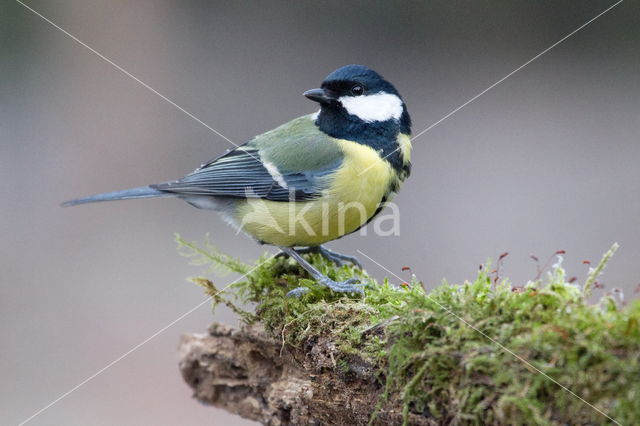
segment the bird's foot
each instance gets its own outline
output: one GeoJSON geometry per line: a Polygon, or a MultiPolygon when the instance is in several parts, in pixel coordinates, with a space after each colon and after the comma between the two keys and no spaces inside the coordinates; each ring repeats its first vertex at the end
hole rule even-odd
{"type": "MultiPolygon", "coordinates": [[[[295,250],[300,254],[319,253],[328,260],[332,262],[338,266],[343,266],[344,262],[349,262],[351,263],[360,269],[363,269],[359,261],[356,257],[342,254],[331,250],[320,245],[321,246],[314,246],[301,248],[295,250]]],[[[288,254],[284,252],[281,252],[276,255],[276,258],[281,257],[288,257],[288,254]]]]}
{"type": "MultiPolygon", "coordinates": [[[[356,278],[351,278],[344,281],[335,281],[325,277],[317,282],[326,287],[335,292],[346,293],[357,293],[364,295],[363,284],[359,284],[360,280],[356,278]]],[[[287,297],[299,297],[311,290],[306,287],[299,287],[292,290],[287,293],[287,297]]]]}
{"type": "Polygon", "coordinates": [[[322,246],[318,246],[319,252],[322,256],[334,263],[338,266],[342,266],[346,261],[351,263],[360,269],[363,269],[359,261],[356,257],[342,254],[328,249],[322,246]]]}

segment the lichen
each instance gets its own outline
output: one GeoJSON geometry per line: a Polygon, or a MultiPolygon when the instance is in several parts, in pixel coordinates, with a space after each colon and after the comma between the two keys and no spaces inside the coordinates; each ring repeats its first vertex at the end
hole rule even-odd
{"type": "Polygon", "coordinates": [[[611,295],[605,295],[596,303],[591,303],[589,297],[595,282],[618,245],[611,248],[590,274],[582,287],[566,277],[560,258],[545,276],[516,287],[487,266],[481,267],[473,280],[456,286],[445,282],[428,292],[416,278],[397,287],[386,279],[379,283],[365,272],[349,265],[338,267],[316,254],[305,255],[316,267],[333,279],[342,280],[356,276],[366,283],[364,296],[337,294],[315,284],[301,267],[288,258],[263,256],[253,268],[219,252],[209,243],[203,248],[177,237],[181,250],[203,264],[213,263],[247,276],[220,291],[206,278],[197,278],[216,304],[223,303],[232,308],[244,323],[260,322],[271,335],[287,346],[298,348],[322,338],[331,338],[339,352],[334,367],[344,374],[354,356],[365,361],[380,384],[379,409],[391,400],[402,400],[405,422],[411,412],[421,414],[443,424],[600,424],[614,421],[632,425],[640,416],[640,300],[621,308],[611,295]],[[312,290],[300,298],[285,297],[288,290],[305,285],[312,290]],[[239,308],[238,304],[253,306],[252,312],[239,308]]]}

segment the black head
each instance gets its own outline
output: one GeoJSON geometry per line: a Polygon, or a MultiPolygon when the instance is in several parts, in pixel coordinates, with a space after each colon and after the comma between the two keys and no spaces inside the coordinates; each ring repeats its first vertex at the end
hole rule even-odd
{"type": "Polygon", "coordinates": [[[365,139],[375,136],[378,140],[381,137],[390,137],[393,141],[399,132],[410,134],[411,120],[401,96],[393,85],[376,72],[362,65],[347,65],[334,71],[327,76],[319,89],[310,90],[304,93],[305,97],[320,103],[321,109],[317,122],[321,129],[333,136],[366,143],[365,139]]]}

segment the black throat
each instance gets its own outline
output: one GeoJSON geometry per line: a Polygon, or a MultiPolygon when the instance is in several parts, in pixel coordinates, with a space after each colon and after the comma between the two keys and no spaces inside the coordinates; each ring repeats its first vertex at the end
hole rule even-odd
{"type": "Polygon", "coordinates": [[[394,119],[376,122],[365,122],[358,117],[349,114],[343,107],[335,105],[323,105],[317,119],[316,124],[320,130],[332,137],[340,139],[344,139],[366,145],[379,152],[382,158],[394,168],[398,174],[408,174],[410,167],[408,163],[404,164],[400,148],[398,144],[398,134],[403,133],[409,135],[411,122],[405,107],[403,107],[403,113],[399,121],[394,119]]]}

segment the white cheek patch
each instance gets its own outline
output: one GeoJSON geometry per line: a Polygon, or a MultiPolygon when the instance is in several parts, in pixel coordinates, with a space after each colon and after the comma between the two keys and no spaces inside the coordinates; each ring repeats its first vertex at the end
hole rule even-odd
{"type": "Polygon", "coordinates": [[[386,121],[392,119],[399,120],[403,111],[403,105],[401,100],[398,96],[391,94],[381,92],[373,95],[357,96],[344,96],[339,98],[339,100],[348,113],[358,117],[365,122],[386,121]]]}

